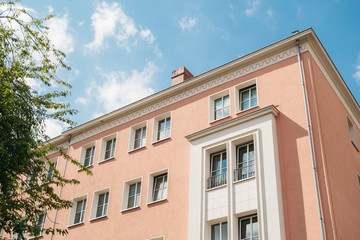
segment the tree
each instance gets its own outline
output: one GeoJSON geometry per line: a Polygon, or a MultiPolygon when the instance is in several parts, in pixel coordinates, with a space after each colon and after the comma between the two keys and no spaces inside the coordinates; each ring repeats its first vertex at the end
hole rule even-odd
{"type": "MultiPolygon", "coordinates": [[[[0,3],[0,229],[9,234],[16,233],[21,240],[22,233],[26,232],[33,236],[39,235],[40,229],[37,223],[45,210],[64,209],[71,207],[71,202],[60,198],[54,191],[53,187],[79,183],[74,179],[65,179],[53,166],[46,157],[49,152],[55,150],[60,152],[66,160],[78,165],[88,173],[90,172],[73,159],[66,155],[65,151],[49,144],[49,138],[45,132],[45,120],[54,119],[70,125],[74,124],[69,117],[76,113],[67,103],[59,102],[69,94],[70,84],[58,78],[56,74],[59,70],[71,70],[64,61],[65,53],[55,49],[47,36],[48,29],[45,22],[54,16],[50,15],[42,19],[32,16],[27,9],[23,8],[18,1],[10,1],[0,3]],[[36,80],[46,86],[46,91],[37,91],[30,86],[28,82],[36,80]]],[[[50,227],[42,231],[46,234],[52,233],[67,234],[67,230],[50,227]]]]}

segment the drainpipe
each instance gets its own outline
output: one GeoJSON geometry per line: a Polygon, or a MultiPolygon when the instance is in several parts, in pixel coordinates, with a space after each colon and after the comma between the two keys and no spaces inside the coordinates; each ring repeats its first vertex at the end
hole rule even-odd
{"type": "Polygon", "coordinates": [[[310,148],[312,161],[313,173],[315,184],[316,194],[320,224],[321,230],[322,240],[325,240],[324,230],[323,219],[321,209],[319,191],[315,161],[315,160],[312,137],[310,123],[309,116],[309,112],[307,104],[307,100],[303,73],[301,61],[300,51],[299,40],[296,40],[297,52],[298,59],[302,85],[306,115],[308,131],[309,140],[310,144],[310,148]]]}
{"type": "MultiPolygon", "coordinates": [[[[69,155],[71,143],[71,136],[69,133],[68,138],[68,142],[67,155],[69,155]]],[[[56,219],[57,219],[58,209],[56,209],[54,220],[53,226],[53,230],[55,229],[56,219]]],[[[65,163],[64,171],[62,177],[64,178],[65,176],[68,160],[66,160],[65,163]]],[[[61,198],[62,190],[63,186],[61,184],[60,187],[59,198],[61,198]]],[[[51,236],[50,240],[52,240],[53,239],[54,233],[52,233],[51,236]]]]}

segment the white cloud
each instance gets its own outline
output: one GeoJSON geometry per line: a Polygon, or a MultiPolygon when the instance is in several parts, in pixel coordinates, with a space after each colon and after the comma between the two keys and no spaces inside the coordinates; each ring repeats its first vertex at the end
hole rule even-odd
{"type": "Polygon", "coordinates": [[[79,23],[78,21],[78,26],[80,26],[84,25],[85,22],[84,21],[80,21],[79,23]]]}
{"type": "Polygon", "coordinates": [[[273,10],[272,9],[268,9],[266,12],[269,17],[272,18],[274,14],[273,10]]]}
{"type": "Polygon", "coordinates": [[[85,105],[89,102],[89,99],[82,97],[78,97],[75,101],[75,103],[85,105]]]}
{"type": "Polygon", "coordinates": [[[54,17],[50,19],[47,25],[49,26],[48,36],[51,42],[55,47],[55,48],[60,50],[66,53],[66,54],[70,53],[74,51],[74,40],[73,36],[69,33],[68,29],[69,23],[69,19],[67,15],[66,14],[62,17],[54,17]]]}
{"type": "Polygon", "coordinates": [[[95,32],[95,36],[93,41],[85,46],[92,50],[96,51],[100,50],[103,46],[105,39],[111,37],[117,39],[118,44],[126,47],[128,43],[128,39],[136,35],[138,31],[132,19],[126,15],[123,11],[121,7],[118,3],[114,2],[110,4],[103,2],[100,4],[98,4],[94,13],[91,18],[93,27],[95,32]]]}
{"type": "Polygon", "coordinates": [[[49,136],[51,138],[53,138],[60,135],[63,130],[66,129],[67,126],[63,123],[53,119],[49,119],[45,120],[45,122],[46,127],[45,128],[45,134],[49,136]]]}
{"type": "Polygon", "coordinates": [[[249,9],[248,7],[245,11],[245,15],[249,17],[254,15],[256,12],[260,4],[260,1],[256,0],[248,2],[249,9]]]}
{"type": "Polygon", "coordinates": [[[187,30],[191,30],[196,24],[197,19],[195,18],[193,18],[185,16],[186,17],[182,17],[180,21],[178,21],[179,26],[182,30],[183,31],[187,30]]]}
{"type": "Polygon", "coordinates": [[[354,68],[356,68],[356,71],[353,75],[354,78],[358,85],[360,86],[360,56],[359,54],[358,61],[358,65],[354,68]]]}
{"type": "Polygon", "coordinates": [[[100,85],[99,83],[93,84],[87,92],[92,92],[96,99],[98,103],[102,104],[102,108],[108,112],[140,99],[151,94],[156,91],[150,87],[152,80],[153,75],[159,70],[152,62],[148,62],[142,71],[133,70],[130,75],[123,72],[111,72],[103,75],[106,79],[104,83],[100,85]]]}
{"type": "Polygon", "coordinates": [[[140,33],[140,37],[144,40],[151,44],[154,42],[155,38],[152,33],[150,29],[144,29],[146,30],[141,29],[140,33]]]}

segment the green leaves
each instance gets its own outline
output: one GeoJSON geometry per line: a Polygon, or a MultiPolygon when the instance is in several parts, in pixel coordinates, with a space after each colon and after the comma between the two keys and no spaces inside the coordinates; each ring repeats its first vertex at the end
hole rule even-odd
{"type": "MultiPolygon", "coordinates": [[[[63,150],[48,144],[49,137],[45,133],[45,120],[52,119],[71,125],[76,124],[68,117],[78,113],[63,100],[70,94],[71,85],[65,81],[57,77],[56,73],[60,70],[70,70],[70,66],[66,66],[64,53],[54,48],[47,36],[48,29],[44,23],[53,16],[50,15],[42,19],[35,18],[28,13],[26,9],[22,8],[18,1],[0,2],[0,7],[6,9],[0,12],[0,228],[8,234],[17,233],[21,235],[23,231],[35,236],[39,231],[37,224],[39,217],[47,210],[71,208],[71,202],[60,198],[53,187],[69,184],[79,184],[77,180],[64,178],[55,168],[52,179],[48,178],[46,166],[51,166],[47,154],[51,151],[59,151],[62,158],[78,166],[88,174],[92,174],[89,170],[70,157],[63,150]],[[39,82],[45,87],[41,90],[33,89],[29,83],[30,80],[39,82]]],[[[46,228],[44,234],[57,233],[62,235],[67,234],[67,230],[46,228]]]]}

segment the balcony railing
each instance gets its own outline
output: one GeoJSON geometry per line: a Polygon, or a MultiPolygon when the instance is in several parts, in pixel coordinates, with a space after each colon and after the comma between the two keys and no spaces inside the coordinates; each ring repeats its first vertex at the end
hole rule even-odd
{"type": "Polygon", "coordinates": [[[234,181],[242,180],[255,176],[255,165],[253,164],[248,166],[239,168],[234,170],[234,181]]]}
{"type": "Polygon", "coordinates": [[[227,184],[227,174],[226,172],[221,174],[213,176],[212,176],[207,179],[207,189],[209,189],[213,188],[227,184]]]}

